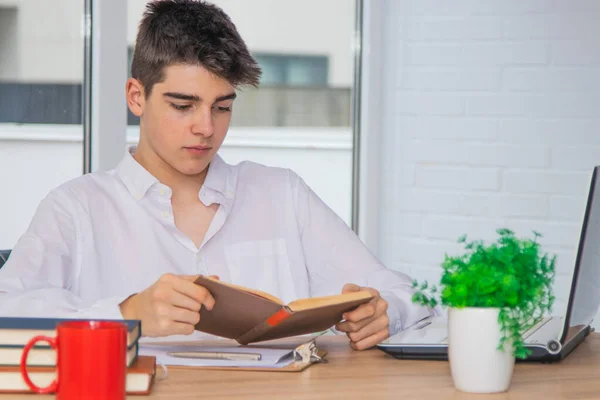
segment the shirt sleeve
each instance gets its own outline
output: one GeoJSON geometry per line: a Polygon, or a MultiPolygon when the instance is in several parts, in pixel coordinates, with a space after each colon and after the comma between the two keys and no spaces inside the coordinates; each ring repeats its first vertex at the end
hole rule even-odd
{"type": "Polygon", "coordinates": [[[124,319],[118,306],[126,297],[122,296],[91,301],[84,301],[70,290],[77,278],[81,262],[79,251],[79,225],[76,217],[74,202],[64,193],[54,189],[40,204],[26,232],[22,235],[13,249],[7,262],[0,270],[0,316],[99,319],[124,319]]]}
{"type": "Polygon", "coordinates": [[[365,287],[375,288],[388,303],[389,330],[391,336],[425,318],[437,314],[434,310],[412,303],[411,299],[414,292],[412,288],[412,279],[403,273],[386,268],[337,214],[327,206],[299,176],[290,171],[290,175],[298,227],[309,277],[311,296],[322,296],[340,293],[345,283],[352,283],[365,287]]]}

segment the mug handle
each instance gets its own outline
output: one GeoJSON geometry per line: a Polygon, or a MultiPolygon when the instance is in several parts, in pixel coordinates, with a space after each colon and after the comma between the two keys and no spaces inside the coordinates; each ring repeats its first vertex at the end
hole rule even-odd
{"type": "Polygon", "coordinates": [[[44,388],[41,388],[35,385],[30,379],[27,370],[27,357],[30,350],[38,341],[44,341],[50,344],[51,348],[55,350],[57,349],[56,340],[57,339],[45,336],[36,336],[31,339],[24,348],[21,358],[20,367],[21,374],[24,380],[31,390],[36,393],[43,394],[52,393],[56,391],[57,387],[57,379],[54,379],[52,383],[48,386],[44,388]]]}

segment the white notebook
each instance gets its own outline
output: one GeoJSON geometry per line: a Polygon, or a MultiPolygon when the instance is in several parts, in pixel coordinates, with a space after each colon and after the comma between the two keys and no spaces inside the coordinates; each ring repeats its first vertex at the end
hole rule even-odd
{"type": "Polygon", "coordinates": [[[225,367],[260,367],[277,368],[284,367],[295,361],[294,353],[294,349],[279,349],[241,346],[239,347],[217,347],[185,345],[154,344],[141,346],[139,352],[140,355],[151,355],[156,357],[157,363],[169,366],[225,367]],[[217,354],[212,360],[210,353],[218,353],[219,355],[232,355],[234,359],[237,354],[260,354],[260,360],[228,359],[219,359],[217,354]],[[194,353],[200,354],[210,358],[195,358],[194,353]],[[180,356],[173,356],[172,353],[180,353],[180,356]],[[191,357],[187,357],[181,353],[188,353],[191,357]]]}

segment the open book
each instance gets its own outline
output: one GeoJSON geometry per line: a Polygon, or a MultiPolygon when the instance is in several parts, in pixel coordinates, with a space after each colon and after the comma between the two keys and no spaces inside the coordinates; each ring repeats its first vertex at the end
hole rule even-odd
{"type": "Polygon", "coordinates": [[[267,293],[223,282],[204,276],[200,276],[195,283],[204,287],[215,297],[215,306],[210,311],[203,307],[200,311],[200,321],[195,328],[203,332],[235,340],[239,343],[244,345],[250,343],[318,332],[326,330],[342,320],[342,315],[346,312],[354,309],[361,304],[369,302],[373,297],[369,292],[362,291],[323,297],[319,297],[296,300],[286,305],[279,299],[267,293]]]}

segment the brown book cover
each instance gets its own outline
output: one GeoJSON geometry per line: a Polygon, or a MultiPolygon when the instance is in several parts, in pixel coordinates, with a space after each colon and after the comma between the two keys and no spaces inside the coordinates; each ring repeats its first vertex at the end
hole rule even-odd
{"type": "MultiPolygon", "coordinates": [[[[145,395],[150,394],[151,388],[155,378],[156,370],[156,358],[153,356],[141,356],[140,354],[132,365],[127,369],[126,386],[126,391],[128,395],[145,395]]],[[[19,366],[0,366],[0,393],[32,393],[22,377],[19,366]]],[[[31,380],[37,385],[41,387],[47,387],[56,377],[56,371],[54,367],[38,367],[32,366],[27,369],[31,380]]]]}
{"type": "Polygon", "coordinates": [[[348,293],[330,296],[301,299],[285,304],[279,299],[267,293],[244,287],[227,283],[205,276],[201,276],[194,282],[204,287],[215,297],[215,306],[210,311],[203,307],[200,311],[200,321],[195,328],[200,331],[222,337],[233,339],[242,345],[257,342],[324,331],[341,321],[344,313],[370,301],[374,297],[366,291],[348,293]]]}

